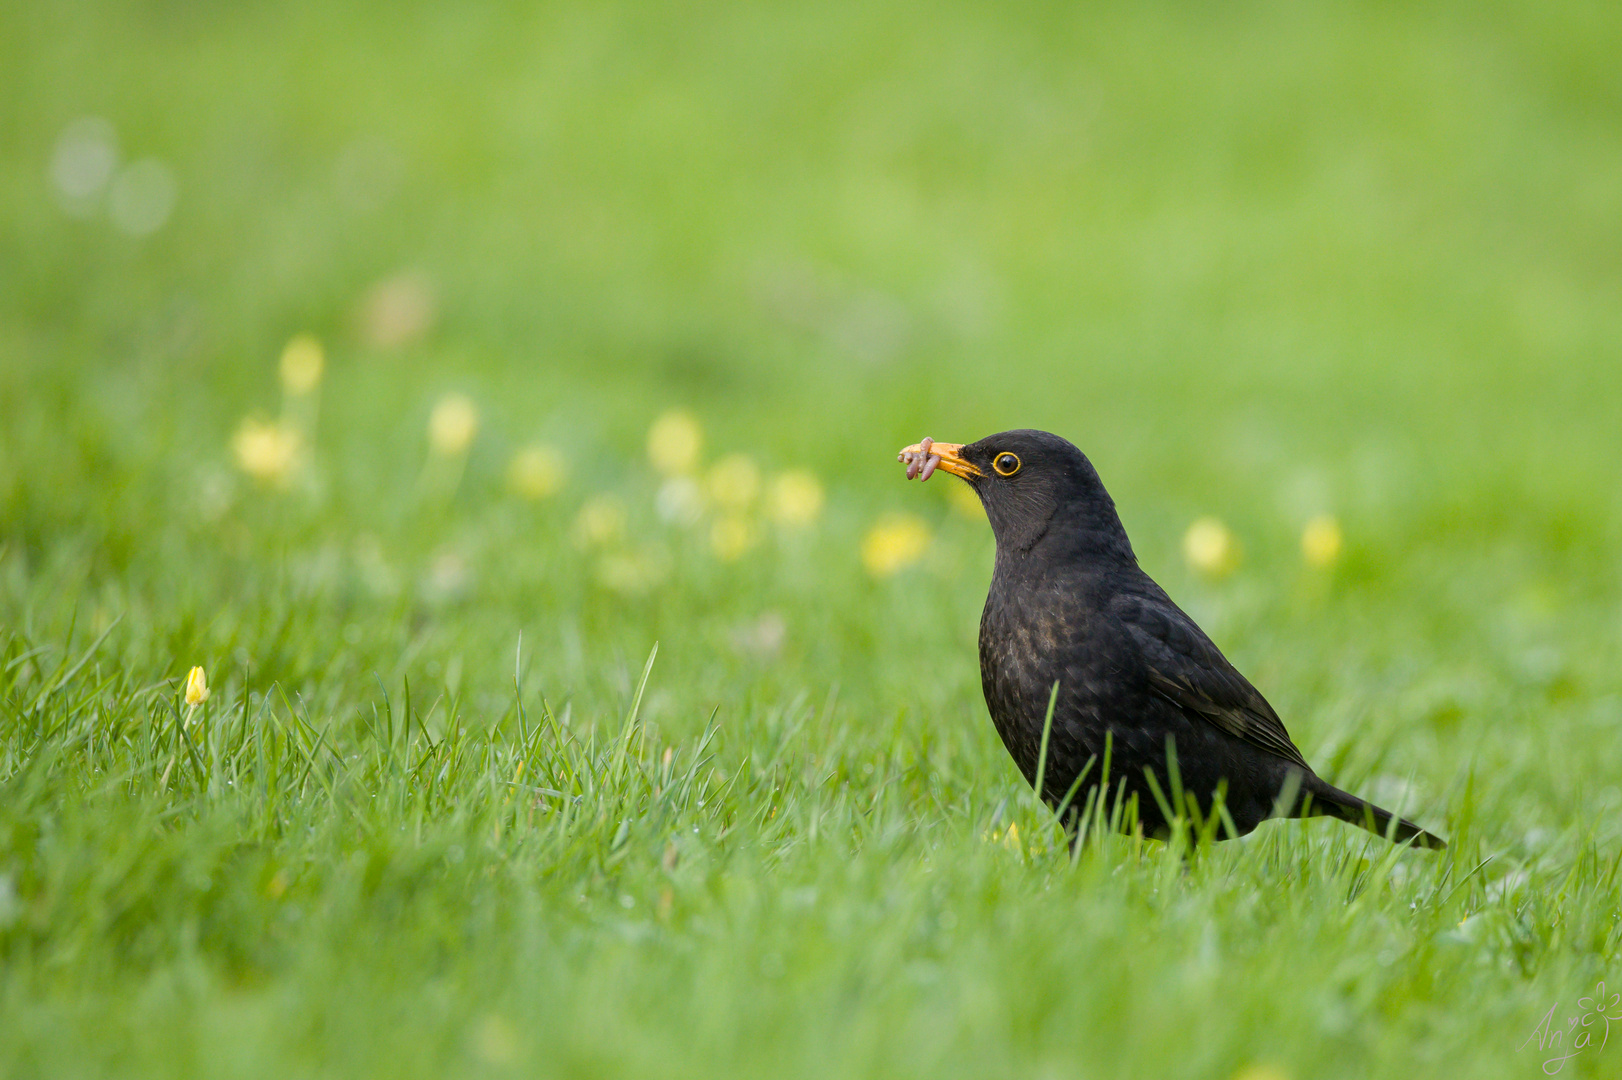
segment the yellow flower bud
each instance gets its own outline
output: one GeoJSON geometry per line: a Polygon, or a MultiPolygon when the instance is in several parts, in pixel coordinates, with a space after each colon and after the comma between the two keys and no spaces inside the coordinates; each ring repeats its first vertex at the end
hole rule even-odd
{"type": "Polygon", "coordinates": [[[527,499],[536,500],[544,499],[554,494],[561,488],[566,477],[566,469],[561,455],[550,446],[532,445],[522,449],[515,454],[510,464],[508,476],[510,486],[515,493],[527,499]]]}
{"type": "Polygon", "coordinates": [[[697,468],[703,443],[702,431],[696,419],[685,410],[672,410],[660,416],[649,429],[647,448],[650,461],[657,470],[666,475],[681,475],[691,473],[697,468]]]}
{"type": "Polygon", "coordinates": [[[464,395],[452,393],[444,396],[435,405],[430,417],[429,426],[430,445],[434,452],[446,456],[456,456],[466,452],[477,433],[479,422],[478,409],[471,400],[464,395]]]}
{"type": "Polygon", "coordinates": [[[724,508],[737,511],[748,506],[756,496],[760,483],[759,469],[747,455],[734,454],[721,459],[709,472],[706,484],[711,501],[724,508]]]}
{"type": "Polygon", "coordinates": [[[206,675],[203,667],[195,666],[190,669],[187,677],[185,687],[185,701],[188,706],[196,707],[209,699],[210,693],[206,680],[206,675]]]}
{"type": "Polygon", "coordinates": [[[782,474],[775,478],[771,485],[768,498],[769,513],[777,523],[787,527],[804,526],[815,522],[823,509],[824,497],[822,486],[813,474],[804,470],[794,470],[782,474]]]}
{"type": "Polygon", "coordinates": [[[864,537],[861,548],[862,563],[869,573],[877,577],[889,576],[918,561],[928,547],[930,536],[928,526],[918,517],[906,514],[894,514],[881,519],[864,537]]]}
{"type": "Polygon", "coordinates": [[[242,421],[232,439],[232,446],[239,468],[257,480],[268,483],[283,484],[288,480],[298,462],[301,449],[301,442],[298,432],[290,426],[249,417],[242,421]]]}
{"type": "Polygon", "coordinates": [[[1017,823],[1010,823],[1002,838],[1002,843],[1005,848],[1017,854],[1023,854],[1023,847],[1020,836],[1017,823]]]}
{"type": "Polygon", "coordinates": [[[1202,517],[1192,523],[1183,539],[1183,549],[1186,560],[1194,570],[1211,577],[1222,577],[1234,571],[1239,564],[1240,554],[1237,540],[1225,524],[1215,517],[1202,517]]]}
{"type": "Polygon", "coordinates": [[[581,507],[576,517],[572,531],[575,544],[582,550],[615,544],[623,537],[626,524],[626,513],[624,505],[619,498],[611,494],[600,494],[592,497],[581,507]]]}
{"type": "Polygon", "coordinates": [[[318,339],[309,334],[299,334],[292,338],[284,348],[280,361],[280,377],[285,391],[292,395],[301,396],[315,389],[321,379],[324,368],[324,352],[318,339]]]}
{"type": "Polygon", "coordinates": [[[1343,545],[1343,535],[1336,517],[1326,514],[1313,518],[1304,528],[1301,539],[1301,547],[1304,559],[1311,566],[1322,569],[1332,566],[1339,558],[1343,545]]]}
{"type": "Polygon", "coordinates": [[[711,529],[711,544],[713,553],[723,561],[734,561],[753,547],[757,539],[757,532],[752,522],[742,516],[728,515],[717,519],[711,529]]]}

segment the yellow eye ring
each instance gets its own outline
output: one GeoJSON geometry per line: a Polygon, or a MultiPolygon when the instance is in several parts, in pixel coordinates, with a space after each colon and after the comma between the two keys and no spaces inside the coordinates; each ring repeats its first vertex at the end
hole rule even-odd
{"type": "Polygon", "coordinates": [[[1008,477],[1018,472],[1021,466],[1021,462],[1018,456],[1012,453],[1004,452],[995,456],[992,463],[995,471],[1001,476],[1008,477]]]}

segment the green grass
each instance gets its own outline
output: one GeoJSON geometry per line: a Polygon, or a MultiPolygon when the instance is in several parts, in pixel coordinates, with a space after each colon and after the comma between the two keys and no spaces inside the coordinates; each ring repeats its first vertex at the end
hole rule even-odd
{"type": "MultiPolygon", "coordinates": [[[[1094,10],[882,5],[230,6],[9,4],[0,15],[0,1073],[26,1075],[650,1075],[1326,1077],[1542,1075],[1528,1037],[1552,1004],[1561,1022],[1599,980],[1622,985],[1622,493],[1621,20],[1602,5],[1122,5],[1094,10]],[[1156,844],[1098,835],[1074,858],[997,743],[981,701],[973,648],[992,538],[929,486],[903,485],[893,452],[924,434],[957,441],[1015,425],[1058,430],[1094,457],[1145,563],[1267,695],[1319,771],[1448,835],[1445,854],[1399,851],[1337,822],[1275,823],[1187,862],[1156,844]],[[649,423],[674,406],[704,423],[706,455],[813,469],[829,496],[816,524],[788,532],[752,517],[760,541],[735,563],[715,557],[708,530],[662,521],[643,447],[649,423]],[[86,114],[113,122],[123,160],[163,160],[178,192],[169,220],[147,237],[59,208],[49,175],[58,134],[86,114]],[[278,415],[277,355],[295,332],[319,335],[328,359],[307,460],[286,486],[258,484],[235,468],[230,441],[245,415],[278,415]],[[365,329],[368,290],[402,273],[426,284],[435,312],[425,332],[391,347],[365,329]],[[920,514],[934,538],[916,566],[876,579],[858,558],[865,531],[889,512],[920,514]],[[1221,516],[1245,548],[1236,574],[1205,581],[1183,565],[1181,534],[1199,514],[1221,516]],[[482,425],[465,461],[431,456],[424,432],[433,403],[452,390],[475,401],[482,425]],[[563,453],[569,482],[539,503],[507,490],[512,452],[539,439],[563,453]],[[604,493],[623,500],[625,536],[584,550],[572,539],[580,507],[604,493]],[[1347,549],[1330,571],[1302,565],[1300,527],[1319,512],[1339,516],[1347,549]],[[188,723],[182,681],[202,664],[214,690],[188,723]]],[[[1615,1075],[1622,1042],[1573,1057],[1561,1075],[1615,1075]]]]}

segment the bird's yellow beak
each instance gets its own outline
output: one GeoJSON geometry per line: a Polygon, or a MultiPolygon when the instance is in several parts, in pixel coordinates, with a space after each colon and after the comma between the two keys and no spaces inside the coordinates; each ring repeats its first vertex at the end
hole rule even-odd
{"type": "Polygon", "coordinates": [[[927,440],[921,443],[910,445],[899,452],[898,459],[909,466],[909,478],[923,468],[925,480],[933,469],[926,467],[931,458],[936,459],[934,468],[939,468],[965,479],[979,478],[984,475],[980,469],[961,456],[963,445],[927,440]]]}

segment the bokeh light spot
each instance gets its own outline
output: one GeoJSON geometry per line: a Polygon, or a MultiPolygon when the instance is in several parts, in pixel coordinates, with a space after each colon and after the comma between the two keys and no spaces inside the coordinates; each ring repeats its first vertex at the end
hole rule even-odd
{"type": "Polygon", "coordinates": [[[567,478],[566,466],[561,454],[550,446],[535,444],[520,449],[513,457],[508,470],[509,487],[521,497],[532,500],[542,500],[555,494],[560,490],[567,478]]]}
{"type": "Polygon", "coordinates": [[[715,555],[723,561],[734,561],[749,551],[758,541],[758,531],[752,521],[739,515],[729,514],[715,521],[711,530],[711,547],[715,555]]]}
{"type": "Polygon", "coordinates": [[[1194,520],[1183,537],[1183,552],[1188,565],[1199,573],[1212,578],[1227,576],[1239,566],[1240,554],[1237,539],[1225,524],[1215,517],[1207,516],[1194,520]]]}
{"type": "Polygon", "coordinates": [[[1307,563],[1316,568],[1328,568],[1338,560],[1343,548],[1343,534],[1338,520],[1332,515],[1325,514],[1316,517],[1309,521],[1303,530],[1301,541],[1302,554],[1307,563]]]}
{"type": "Polygon", "coordinates": [[[306,395],[318,386],[324,370],[324,352],[320,341],[310,334],[300,334],[293,337],[284,348],[279,362],[279,373],[285,392],[297,396],[306,395]]]}
{"type": "Polygon", "coordinates": [[[422,338],[433,327],[437,314],[437,297],[431,280],[424,272],[412,270],[396,274],[374,285],[362,300],[359,313],[360,332],[364,341],[373,348],[388,350],[408,345],[422,338]]]}
{"type": "Polygon", "coordinates": [[[825,498],[822,486],[813,473],[805,470],[793,470],[779,475],[772,481],[768,495],[768,512],[774,521],[785,527],[802,527],[813,523],[819,518],[824,506],[825,498]]]}
{"type": "Polygon", "coordinates": [[[723,458],[712,467],[706,479],[706,485],[709,496],[717,505],[731,511],[741,511],[749,506],[757,495],[760,485],[760,471],[751,458],[742,454],[734,454],[723,458]]]}
{"type": "Polygon", "coordinates": [[[115,132],[112,123],[100,117],[84,117],[67,125],[58,138],[51,158],[49,173],[53,189],[63,210],[74,216],[85,217],[94,212],[117,166],[118,152],[115,132]]]}
{"type": "Polygon", "coordinates": [[[868,572],[877,577],[887,577],[917,562],[927,549],[930,539],[930,530],[922,519],[910,514],[892,514],[880,519],[864,536],[861,547],[861,560],[868,572]]]}
{"type": "Polygon", "coordinates": [[[662,483],[655,496],[655,509],[661,519],[672,524],[689,527],[698,523],[704,517],[705,499],[702,488],[695,480],[687,476],[672,476],[662,483]]]}
{"type": "Polygon", "coordinates": [[[454,393],[443,396],[435,405],[430,416],[428,430],[431,449],[442,456],[459,456],[467,451],[476,435],[479,427],[479,414],[472,400],[463,394],[454,393]]]}
{"type": "Polygon", "coordinates": [[[647,444],[649,459],[655,469],[665,475],[684,475],[695,471],[699,463],[703,442],[702,430],[696,418],[684,410],[671,410],[660,416],[650,427],[647,444]]]}
{"type": "Polygon", "coordinates": [[[159,160],[148,158],[133,163],[118,172],[109,193],[109,213],[114,226],[126,234],[138,237],[154,233],[166,223],[175,205],[177,194],[175,179],[170,169],[159,160]]]}
{"type": "Polygon", "coordinates": [[[285,484],[290,478],[297,464],[301,449],[301,440],[296,430],[288,426],[251,417],[243,420],[233,437],[232,446],[239,469],[262,483],[285,484]]]}
{"type": "Polygon", "coordinates": [[[584,503],[577,514],[572,531],[575,545],[583,550],[615,543],[621,539],[625,531],[626,515],[624,505],[617,496],[610,494],[600,494],[593,496],[584,503]]]}

